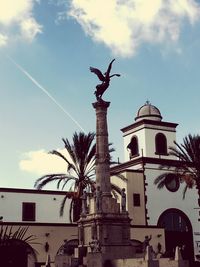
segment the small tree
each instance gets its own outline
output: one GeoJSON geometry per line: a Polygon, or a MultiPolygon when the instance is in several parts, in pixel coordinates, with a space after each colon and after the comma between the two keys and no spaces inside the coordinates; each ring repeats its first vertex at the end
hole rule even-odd
{"type": "MultiPolygon", "coordinates": [[[[185,186],[183,192],[183,197],[184,199],[188,188],[192,188],[196,187],[198,195],[198,204],[200,207],[200,136],[198,135],[192,135],[190,134],[184,138],[182,144],[178,144],[177,142],[174,142],[176,146],[174,147],[169,147],[169,154],[174,156],[178,158],[180,160],[180,164],[175,168],[174,174],[175,174],[174,179],[180,179],[180,181],[184,182],[185,186]]],[[[169,174],[169,172],[165,172],[167,173],[162,174],[156,178],[154,182],[157,186],[160,189],[164,187],[167,175],[169,174]]]]}

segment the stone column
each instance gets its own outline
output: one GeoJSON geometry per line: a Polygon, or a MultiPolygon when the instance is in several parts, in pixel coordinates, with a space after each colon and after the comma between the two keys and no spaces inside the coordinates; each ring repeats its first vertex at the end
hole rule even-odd
{"type": "Polygon", "coordinates": [[[106,102],[101,99],[94,103],[93,104],[94,109],[95,107],[96,113],[96,165],[96,178],[97,186],[100,186],[100,190],[102,191],[102,197],[108,196],[111,197],[111,193],[110,174],[110,165],[109,161],[110,157],[109,156],[108,139],[107,118],[107,108],[109,107],[110,103],[111,102],[106,102]]]}

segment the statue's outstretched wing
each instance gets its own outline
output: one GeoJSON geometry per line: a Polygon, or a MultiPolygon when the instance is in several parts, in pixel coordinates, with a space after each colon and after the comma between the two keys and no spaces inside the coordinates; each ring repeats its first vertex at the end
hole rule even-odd
{"type": "Polygon", "coordinates": [[[90,71],[94,73],[98,76],[99,80],[101,80],[103,82],[105,79],[104,75],[102,73],[99,69],[91,67],[90,66],[90,71]]]}
{"type": "Polygon", "coordinates": [[[114,58],[110,63],[106,72],[106,79],[109,79],[110,73],[112,67],[112,63],[116,60],[114,58]]]}

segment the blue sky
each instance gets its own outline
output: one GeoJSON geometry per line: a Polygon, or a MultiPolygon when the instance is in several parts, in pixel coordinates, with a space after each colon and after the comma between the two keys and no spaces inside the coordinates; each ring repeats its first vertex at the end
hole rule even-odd
{"type": "Polygon", "coordinates": [[[45,153],[53,149],[63,149],[62,137],[70,138],[75,131],[80,131],[79,124],[86,132],[95,130],[95,113],[92,107],[91,103],[95,101],[94,93],[95,87],[98,82],[97,77],[88,70],[90,66],[96,67],[104,71],[111,60],[116,57],[112,71],[120,73],[120,78],[114,77],[109,88],[104,95],[104,99],[112,102],[108,113],[109,137],[116,150],[114,157],[123,161],[123,141],[120,129],[134,122],[137,110],[148,100],[161,110],[163,120],[179,123],[177,130],[177,139],[180,143],[182,139],[188,133],[196,134],[200,132],[199,120],[200,116],[199,100],[200,96],[199,88],[200,82],[199,68],[200,48],[200,2],[192,0],[155,0],[150,2],[145,0],[109,0],[105,6],[100,0],[39,0],[14,0],[0,1],[0,71],[1,75],[0,98],[0,124],[1,128],[0,149],[0,159],[1,163],[0,174],[0,187],[10,187],[33,188],[34,181],[43,174],[53,172],[65,172],[66,166],[54,157],[45,153]],[[47,93],[63,108],[65,112],[49,97],[47,93]]]}

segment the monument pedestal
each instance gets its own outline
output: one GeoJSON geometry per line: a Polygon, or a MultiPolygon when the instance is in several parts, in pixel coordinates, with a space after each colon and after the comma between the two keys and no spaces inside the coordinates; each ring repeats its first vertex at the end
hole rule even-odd
{"type": "Polygon", "coordinates": [[[128,216],[128,213],[124,212],[125,213],[100,213],[90,214],[85,217],[86,218],[82,217],[79,221],[79,232],[83,238],[81,241],[81,246],[86,246],[88,254],[87,255],[87,267],[100,267],[104,266],[105,261],[109,260],[118,259],[132,258],[134,255],[134,249],[130,243],[130,220],[128,216]]]}

